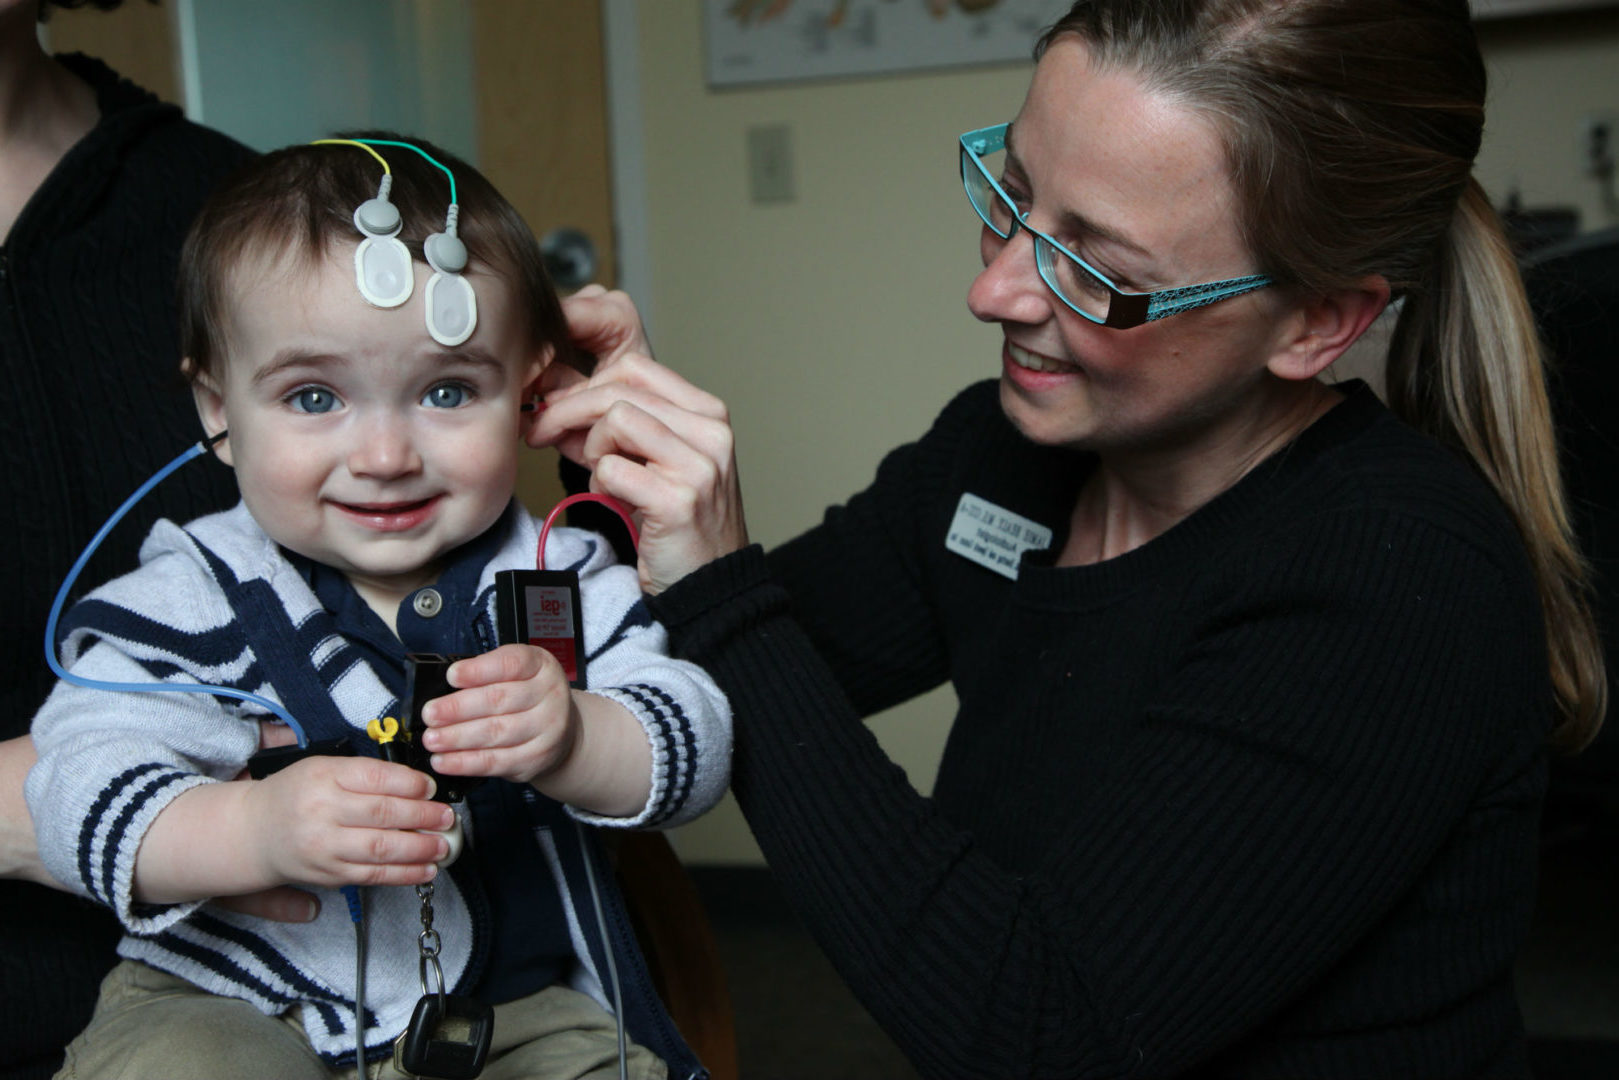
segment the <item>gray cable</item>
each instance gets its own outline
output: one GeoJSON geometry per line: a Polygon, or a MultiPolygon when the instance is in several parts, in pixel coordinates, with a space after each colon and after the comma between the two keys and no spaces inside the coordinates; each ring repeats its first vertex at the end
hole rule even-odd
{"type": "Polygon", "coordinates": [[[365,1057],[365,1026],[364,1010],[366,979],[366,922],[363,912],[363,891],[356,890],[356,903],[360,905],[361,917],[354,921],[356,937],[356,986],[355,995],[356,1017],[355,1043],[356,1047],[357,1073],[358,1080],[365,1080],[368,1075],[365,1057]]]}
{"type": "Polygon", "coordinates": [[[611,938],[606,923],[589,847],[582,826],[576,821],[575,826],[580,835],[581,849],[596,918],[603,943],[612,992],[617,1030],[618,1070],[620,1080],[627,1080],[627,1057],[625,1028],[620,986],[611,938]]]}

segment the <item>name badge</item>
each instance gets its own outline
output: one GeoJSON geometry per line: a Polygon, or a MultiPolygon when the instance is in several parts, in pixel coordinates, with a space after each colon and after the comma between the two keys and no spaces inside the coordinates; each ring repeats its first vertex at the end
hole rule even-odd
{"type": "Polygon", "coordinates": [[[1051,546],[1053,533],[1050,528],[993,504],[973,494],[962,493],[946,539],[946,549],[1013,580],[1017,578],[1020,558],[1025,550],[1045,550],[1051,546]]]}

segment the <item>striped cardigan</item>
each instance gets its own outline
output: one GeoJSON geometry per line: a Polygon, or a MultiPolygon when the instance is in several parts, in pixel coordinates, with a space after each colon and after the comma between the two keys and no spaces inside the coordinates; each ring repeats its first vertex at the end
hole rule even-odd
{"type": "MultiPolygon", "coordinates": [[[[234,778],[257,748],[261,707],[204,693],[140,693],[94,690],[60,682],[32,724],[40,759],[25,785],[44,861],[58,881],[113,908],[127,932],[118,951],[217,994],[241,998],[274,1016],[300,1004],[311,1045],[331,1064],[353,1056],[353,934],[345,905],[335,890],[319,890],[321,915],[309,925],[272,923],[197,903],[148,906],[132,897],[134,859],[146,831],[168,803],[189,788],[234,778]]],[[[315,738],[395,713],[399,704],[372,668],[342,636],[302,577],[241,506],[187,524],[158,523],[141,548],[141,568],[94,591],[64,618],[62,661],[74,673],[105,681],[210,683],[249,691],[285,704],[315,738]]],[[[665,630],[647,614],[634,568],[614,563],[610,545],[591,532],[554,528],[547,538],[546,564],[579,572],[590,690],[617,701],[640,720],[653,747],[653,785],[645,807],[633,818],[604,819],[575,809],[536,809],[531,831],[559,883],[578,962],[569,982],[607,1004],[597,972],[604,957],[578,860],[595,855],[581,823],[624,827],[679,824],[713,806],[729,782],[730,716],[725,698],[702,670],[667,656],[665,630]]],[[[368,1049],[379,1054],[405,1025],[420,992],[414,934],[373,932],[367,974],[368,1049]]],[[[440,875],[434,903],[447,984],[465,989],[476,977],[488,939],[452,875],[440,875]]],[[[493,583],[496,570],[533,566],[537,523],[514,503],[498,555],[482,570],[474,619],[479,639],[494,644],[493,583]]],[[[418,914],[413,889],[372,888],[366,898],[372,927],[411,927],[418,914]]]]}

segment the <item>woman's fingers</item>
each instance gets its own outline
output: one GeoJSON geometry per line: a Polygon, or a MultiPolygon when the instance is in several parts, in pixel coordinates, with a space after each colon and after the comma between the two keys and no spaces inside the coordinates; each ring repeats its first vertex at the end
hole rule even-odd
{"type": "Polygon", "coordinates": [[[631,352],[620,357],[613,365],[601,368],[588,379],[553,391],[545,398],[548,410],[579,396],[597,402],[610,402],[620,397],[636,397],[648,400],[661,399],[670,406],[721,421],[728,421],[728,410],[721,399],[693,384],[671,369],[660,364],[645,353],[631,352]]]}
{"type": "Polygon", "coordinates": [[[530,440],[534,445],[553,444],[572,460],[592,468],[601,455],[602,439],[592,437],[608,418],[626,409],[655,418],[662,426],[696,450],[717,461],[730,460],[734,439],[723,403],[714,398],[702,411],[689,409],[654,391],[620,383],[593,387],[559,401],[538,418],[530,440]]]}
{"type": "Polygon", "coordinates": [[[628,295],[619,290],[609,291],[593,283],[561,301],[570,337],[579,349],[595,355],[598,366],[611,367],[625,353],[638,352],[650,355],[650,349],[640,317],[628,295]]]}
{"type": "Polygon", "coordinates": [[[701,487],[709,487],[733,469],[734,437],[728,424],[660,406],[660,402],[643,403],[622,400],[614,404],[591,428],[581,447],[582,461],[593,470],[602,458],[613,454],[649,463],[659,471],[701,487]]]}
{"type": "Polygon", "coordinates": [[[698,425],[687,416],[687,431],[700,430],[696,436],[684,437],[653,414],[620,401],[590,430],[583,456],[593,464],[592,488],[619,498],[636,509],[641,534],[638,568],[644,590],[656,594],[709,561],[747,545],[748,539],[728,426],[711,420],[698,425]],[[703,449],[693,443],[708,443],[703,449]]]}

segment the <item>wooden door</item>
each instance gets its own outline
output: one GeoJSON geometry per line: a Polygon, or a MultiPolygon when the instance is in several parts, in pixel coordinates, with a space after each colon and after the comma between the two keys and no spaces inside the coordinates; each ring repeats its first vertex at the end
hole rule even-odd
{"type": "MultiPolygon", "coordinates": [[[[537,236],[563,226],[578,228],[592,238],[600,262],[596,280],[611,287],[616,281],[602,23],[599,0],[472,0],[479,131],[479,167],[523,215],[537,236]]],[[[562,496],[555,455],[548,451],[524,456],[517,489],[525,505],[541,514],[562,496]]]]}

